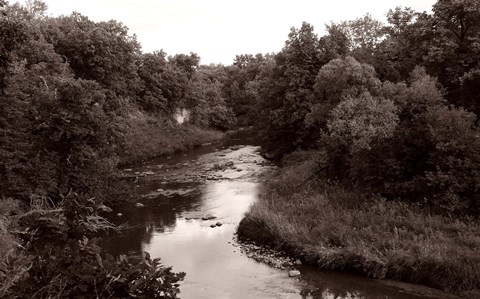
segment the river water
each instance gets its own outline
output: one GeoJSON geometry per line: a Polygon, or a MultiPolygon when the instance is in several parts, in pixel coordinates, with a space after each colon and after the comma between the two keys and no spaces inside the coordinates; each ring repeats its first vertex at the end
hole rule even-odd
{"type": "Polygon", "coordinates": [[[102,246],[106,251],[116,255],[132,251],[148,251],[153,258],[161,257],[163,265],[173,266],[174,272],[186,272],[186,278],[181,284],[181,298],[370,298],[453,298],[438,291],[421,286],[391,281],[379,281],[341,273],[320,271],[312,267],[304,266],[295,267],[303,274],[294,278],[289,277],[288,269],[280,270],[249,258],[235,241],[235,231],[244,214],[257,198],[262,186],[260,178],[264,172],[273,167],[259,155],[259,147],[248,139],[248,132],[229,136],[223,143],[203,146],[186,154],[181,154],[152,160],[123,171],[127,175],[140,177],[132,186],[131,202],[115,208],[112,214],[113,221],[118,224],[127,224],[130,228],[109,237],[102,246]]]}

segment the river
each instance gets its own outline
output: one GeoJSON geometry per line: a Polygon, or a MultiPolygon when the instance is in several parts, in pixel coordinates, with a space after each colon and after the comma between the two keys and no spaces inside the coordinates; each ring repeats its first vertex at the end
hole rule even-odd
{"type": "Polygon", "coordinates": [[[141,250],[149,252],[152,258],[160,257],[164,265],[172,266],[175,272],[186,272],[186,278],[181,284],[180,298],[349,298],[453,298],[441,292],[421,286],[385,280],[375,280],[337,272],[327,272],[306,266],[294,266],[303,274],[293,278],[289,277],[287,269],[282,270],[268,266],[251,258],[235,240],[235,232],[238,224],[249,207],[257,198],[262,186],[261,181],[262,173],[273,167],[259,155],[259,148],[248,136],[248,131],[228,136],[222,143],[206,145],[187,153],[155,159],[125,170],[126,175],[139,177],[138,181],[132,183],[131,202],[115,208],[112,218],[116,224],[128,224],[129,228],[120,233],[109,236],[103,245],[104,249],[114,255],[141,250]]]}

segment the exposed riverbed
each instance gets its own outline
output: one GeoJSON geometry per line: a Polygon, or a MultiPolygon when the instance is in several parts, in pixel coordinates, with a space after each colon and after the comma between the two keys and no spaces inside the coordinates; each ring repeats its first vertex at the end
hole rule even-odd
{"type": "Polygon", "coordinates": [[[186,278],[181,284],[180,298],[451,298],[442,293],[425,287],[390,281],[379,281],[341,273],[319,271],[308,266],[282,264],[282,259],[273,267],[254,259],[256,248],[252,246],[247,250],[235,242],[235,232],[238,224],[249,207],[257,198],[262,187],[261,180],[262,174],[274,166],[260,156],[259,147],[254,145],[244,136],[232,135],[222,144],[206,145],[188,153],[156,159],[124,171],[125,176],[131,179],[127,183],[133,185],[132,202],[116,208],[111,216],[117,224],[127,223],[130,228],[117,235],[110,236],[103,246],[106,250],[115,255],[131,251],[148,251],[153,258],[160,257],[164,265],[172,265],[175,272],[186,272],[186,278]],[[296,277],[289,277],[289,269],[298,269],[302,274],[296,277]]]}

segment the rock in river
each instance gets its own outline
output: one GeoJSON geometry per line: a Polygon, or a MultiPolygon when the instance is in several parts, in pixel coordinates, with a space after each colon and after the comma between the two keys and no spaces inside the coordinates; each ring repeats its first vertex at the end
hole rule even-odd
{"type": "Polygon", "coordinates": [[[218,226],[222,226],[223,224],[220,222],[218,222],[214,225],[218,226]]]}
{"type": "Polygon", "coordinates": [[[300,275],[301,274],[300,271],[296,270],[292,270],[290,271],[289,272],[289,276],[291,277],[295,277],[300,275]]]}
{"type": "Polygon", "coordinates": [[[202,221],[203,219],[204,221],[216,219],[217,217],[211,215],[207,215],[207,216],[202,217],[202,221]]]}
{"type": "Polygon", "coordinates": [[[137,203],[134,205],[138,208],[142,208],[145,206],[141,203],[137,203]]]}

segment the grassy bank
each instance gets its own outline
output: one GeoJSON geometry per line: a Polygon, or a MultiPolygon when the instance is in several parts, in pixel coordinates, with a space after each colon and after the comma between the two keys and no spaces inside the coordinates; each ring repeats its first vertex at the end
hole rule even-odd
{"type": "Polygon", "coordinates": [[[133,163],[163,155],[167,155],[188,150],[205,143],[209,143],[220,140],[225,135],[222,132],[210,129],[200,128],[189,124],[179,125],[174,120],[165,118],[156,118],[145,114],[139,111],[134,111],[126,121],[125,127],[127,128],[126,133],[126,145],[121,151],[120,161],[122,165],[133,163]]]}
{"type": "Polygon", "coordinates": [[[471,298],[480,298],[480,224],[469,220],[461,221],[442,216],[431,214],[418,208],[401,203],[388,201],[380,198],[363,197],[334,185],[313,178],[312,174],[317,168],[313,159],[282,168],[268,184],[266,189],[259,201],[255,203],[240,224],[238,231],[239,237],[267,244],[286,251],[312,265],[317,265],[323,269],[346,271],[378,279],[392,279],[422,284],[471,298]]]}

